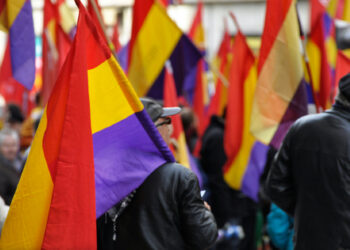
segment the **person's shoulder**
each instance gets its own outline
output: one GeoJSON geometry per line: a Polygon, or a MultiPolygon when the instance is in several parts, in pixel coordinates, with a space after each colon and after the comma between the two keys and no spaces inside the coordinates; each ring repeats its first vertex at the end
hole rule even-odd
{"type": "Polygon", "coordinates": [[[314,126],[333,118],[329,113],[323,112],[324,113],[315,114],[311,114],[303,116],[296,120],[292,126],[293,129],[309,126],[314,126]]]}
{"type": "Polygon", "coordinates": [[[157,169],[158,172],[162,172],[171,174],[188,175],[192,173],[192,171],[184,166],[178,163],[174,162],[169,162],[164,164],[157,169]]]}

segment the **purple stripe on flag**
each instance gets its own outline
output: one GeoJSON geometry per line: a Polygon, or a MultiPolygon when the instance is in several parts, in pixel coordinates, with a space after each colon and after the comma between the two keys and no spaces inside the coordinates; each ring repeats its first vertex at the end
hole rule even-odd
{"type": "Polygon", "coordinates": [[[260,182],[260,177],[264,169],[268,148],[268,146],[263,144],[260,142],[256,142],[253,147],[251,151],[251,153],[248,165],[245,173],[243,178],[241,190],[245,194],[257,202],[258,200],[258,194],[260,182]]]}
{"type": "Polygon", "coordinates": [[[154,126],[145,111],[141,111],[103,130],[93,134],[96,195],[96,215],[98,217],[135,189],[140,186],[150,173],[152,173],[155,169],[168,161],[175,161],[169,149],[154,126]]]}
{"type": "Polygon", "coordinates": [[[124,71],[125,72],[129,71],[128,70],[128,57],[129,45],[129,41],[126,45],[121,48],[117,55],[118,59],[118,62],[124,71]]]}
{"type": "Polygon", "coordinates": [[[11,27],[9,31],[10,35],[10,45],[11,59],[12,73],[15,79],[29,90],[32,89],[35,77],[35,40],[33,23],[31,1],[26,1],[23,6],[11,27]]]}
{"type": "MultiPolygon", "coordinates": [[[[184,34],[183,34],[175,48],[172,53],[169,59],[173,70],[173,74],[177,92],[177,96],[181,96],[185,94],[186,98],[188,95],[192,96],[196,81],[196,66],[198,61],[202,56],[199,50],[195,46],[189,38],[184,34]]],[[[148,91],[147,96],[157,99],[163,99],[164,75],[164,68],[158,76],[154,83],[148,91]]]]}
{"type": "Polygon", "coordinates": [[[278,149],[286,134],[289,128],[294,122],[296,120],[300,117],[307,114],[308,112],[307,107],[308,103],[306,85],[307,84],[303,78],[300,83],[298,88],[284,115],[276,132],[270,144],[275,148],[278,149]]]}

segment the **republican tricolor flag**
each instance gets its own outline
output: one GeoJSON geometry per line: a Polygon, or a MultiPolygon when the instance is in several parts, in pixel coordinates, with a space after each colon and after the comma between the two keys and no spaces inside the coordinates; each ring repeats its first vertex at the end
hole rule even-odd
{"type": "Polygon", "coordinates": [[[176,87],[178,95],[182,95],[184,91],[191,92],[194,88],[194,82],[187,79],[195,73],[195,67],[201,55],[198,50],[189,39],[172,20],[167,14],[165,8],[156,0],[135,0],[133,8],[133,17],[132,32],[129,46],[128,65],[127,69],[129,78],[136,92],[140,97],[145,96],[149,96],[158,99],[162,99],[163,95],[165,70],[164,71],[165,61],[170,60],[173,69],[176,87]]]}
{"type": "Polygon", "coordinates": [[[259,180],[261,174],[263,170],[266,158],[267,146],[257,141],[250,132],[251,116],[251,112],[257,77],[255,57],[249,47],[243,34],[239,30],[235,37],[232,54],[233,56],[229,78],[228,99],[225,128],[224,143],[225,152],[227,156],[227,161],[224,167],[224,177],[226,182],[234,189],[240,190],[247,195],[256,201],[258,200],[259,180]]]}
{"type": "Polygon", "coordinates": [[[266,16],[261,48],[258,63],[258,79],[252,109],[251,130],[253,134],[257,139],[265,144],[270,144],[276,148],[278,148],[291,124],[298,118],[303,115],[307,114],[307,100],[301,52],[301,45],[297,14],[294,0],[267,0],[266,16]]]}
{"type": "Polygon", "coordinates": [[[31,2],[30,0],[2,0],[0,3],[0,29],[9,33],[10,48],[11,60],[12,74],[15,80],[29,90],[32,89],[35,78],[35,41],[31,2]]]}
{"type": "Polygon", "coordinates": [[[0,249],[85,249],[96,248],[96,217],[98,217],[140,185],[150,173],[165,162],[174,161],[173,156],[144,109],[135,92],[98,32],[83,6],[77,0],[80,11],[76,36],[46,108],[35,137],[5,224],[1,236],[0,249]]]}

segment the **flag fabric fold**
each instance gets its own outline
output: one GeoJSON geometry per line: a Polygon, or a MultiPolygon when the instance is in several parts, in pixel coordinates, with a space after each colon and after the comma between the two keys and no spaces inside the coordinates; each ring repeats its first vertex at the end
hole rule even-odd
{"type": "Polygon", "coordinates": [[[326,11],[325,7],[317,0],[313,0],[311,3],[311,29],[309,39],[307,45],[307,50],[310,62],[310,66],[311,74],[314,86],[314,90],[321,107],[325,110],[331,106],[333,91],[334,93],[334,85],[336,53],[337,50],[335,40],[335,28],[334,21],[326,11]]]}
{"type": "Polygon", "coordinates": [[[255,57],[246,42],[246,38],[239,30],[235,37],[232,54],[233,58],[230,71],[228,93],[228,102],[226,116],[224,143],[225,152],[228,159],[224,167],[224,177],[226,182],[234,189],[240,190],[255,201],[258,201],[259,179],[264,167],[266,158],[267,146],[257,141],[250,131],[251,115],[251,111],[257,78],[255,57]]]}
{"type": "Polygon", "coordinates": [[[34,140],[33,144],[1,235],[0,248],[5,249],[11,248],[18,249],[59,248],[65,249],[96,248],[96,218],[140,185],[154,169],[168,161],[174,161],[172,154],[150,119],[122,70],[115,60],[93,22],[87,14],[82,4],[78,1],[80,12],[76,37],[47,105],[34,140]]]}
{"type": "Polygon", "coordinates": [[[60,70],[65,60],[73,40],[76,28],[76,24],[73,15],[66,5],[65,0],[60,0],[54,3],[50,0],[45,0],[43,12],[44,12],[43,32],[42,39],[43,47],[42,58],[43,62],[42,75],[42,104],[46,105],[51,93],[53,87],[57,79],[60,70]]]}
{"type": "Polygon", "coordinates": [[[12,74],[15,80],[29,90],[32,89],[35,78],[35,39],[33,22],[31,0],[19,0],[17,1],[4,1],[0,6],[0,28],[9,33],[9,34],[12,74]]]}
{"type": "Polygon", "coordinates": [[[152,0],[136,0],[133,9],[133,19],[131,39],[129,47],[128,64],[128,76],[138,96],[150,96],[156,98],[162,98],[164,81],[164,74],[160,74],[164,71],[165,62],[170,59],[174,72],[174,76],[178,94],[182,94],[183,89],[191,89],[192,83],[186,77],[192,73],[195,66],[201,55],[195,47],[174,22],[170,18],[167,14],[165,8],[158,1],[152,0]]]}
{"type": "Polygon", "coordinates": [[[307,100],[305,90],[305,86],[301,86],[304,80],[303,75],[303,71],[302,58],[300,50],[300,34],[294,0],[281,1],[277,0],[268,0],[267,3],[265,23],[262,39],[262,43],[258,63],[258,80],[255,92],[252,110],[252,115],[251,130],[253,134],[257,139],[265,144],[270,144],[276,148],[278,148],[291,123],[297,118],[303,115],[307,114],[307,100]],[[279,136],[274,137],[277,131],[279,136]],[[293,113],[290,117],[289,113],[293,113]]]}

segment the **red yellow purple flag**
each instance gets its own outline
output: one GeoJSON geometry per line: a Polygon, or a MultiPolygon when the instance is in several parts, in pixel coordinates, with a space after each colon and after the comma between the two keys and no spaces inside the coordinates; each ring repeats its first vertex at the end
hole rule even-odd
{"type": "Polygon", "coordinates": [[[258,80],[256,88],[252,110],[251,131],[257,139],[265,144],[270,144],[278,148],[286,132],[291,124],[300,116],[307,114],[307,103],[302,58],[300,50],[301,47],[300,34],[296,10],[295,1],[291,0],[279,1],[281,0],[267,0],[266,16],[261,48],[258,63],[258,80]]]}
{"type": "MultiPolygon", "coordinates": [[[[208,110],[208,116],[210,117],[214,115],[222,116],[225,108],[227,104],[227,90],[228,86],[225,85],[219,76],[216,81],[216,84],[214,96],[211,99],[208,110]]],[[[217,57],[220,73],[227,78],[228,78],[232,57],[231,38],[228,32],[226,25],[225,26],[225,31],[218,53],[217,57]]]]}
{"type": "Polygon", "coordinates": [[[264,167],[266,158],[267,146],[257,141],[250,131],[251,115],[254,94],[257,78],[256,63],[254,55],[246,42],[245,37],[239,30],[235,37],[232,54],[233,58],[230,70],[228,93],[228,102],[226,114],[225,132],[224,139],[224,146],[227,157],[227,161],[224,167],[224,177],[227,183],[234,189],[240,190],[253,199],[258,200],[257,196],[259,188],[259,179],[264,167]]]}
{"type": "Polygon", "coordinates": [[[33,22],[31,0],[18,0],[14,1],[6,0],[8,1],[2,0],[0,3],[0,29],[8,33],[9,34],[12,74],[15,80],[31,91],[35,78],[35,39],[33,22]]]}
{"type": "Polygon", "coordinates": [[[178,93],[182,93],[184,89],[193,89],[193,82],[187,82],[186,79],[189,74],[193,72],[194,67],[201,56],[199,52],[187,37],[171,19],[167,14],[165,8],[156,0],[135,0],[133,8],[133,18],[132,31],[129,48],[128,65],[128,76],[136,91],[139,96],[143,96],[147,95],[156,98],[161,98],[163,93],[164,77],[164,70],[165,62],[170,59],[174,72],[174,76],[178,93]]]}
{"type": "Polygon", "coordinates": [[[337,47],[336,49],[335,36],[335,30],[334,21],[330,15],[326,11],[325,7],[317,0],[313,0],[311,3],[311,29],[307,46],[307,50],[310,62],[310,67],[314,90],[321,106],[324,110],[330,107],[332,101],[331,99],[334,88],[334,81],[335,73],[334,75],[337,47]]]}
{"type": "Polygon", "coordinates": [[[81,3],[77,0],[80,12],[75,39],[52,92],[33,142],[30,152],[1,234],[0,249],[96,249],[96,218],[102,214],[140,185],[154,169],[168,161],[174,161],[173,156],[144,109],[135,92],[101,36],[81,3]]]}
{"type": "MultiPolygon", "coordinates": [[[[181,164],[190,169],[190,162],[187,147],[186,140],[182,124],[180,115],[176,115],[171,117],[172,121],[173,131],[172,138],[176,139],[176,144],[174,150],[175,159],[181,164]]],[[[175,84],[172,75],[166,67],[165,77],[164,94],[164,107],[178,107],[178,102],[175,84]]]]}
{"type": "Polygon", "coordinates": [[[338,89],[338,85],[341,78],[345,75],[349,73],[350,73],[350,58],[340,51],[338,51],[337,58],[336,67],[335,86],[335,92],[334,97],[336,96],[338,89]]]}

